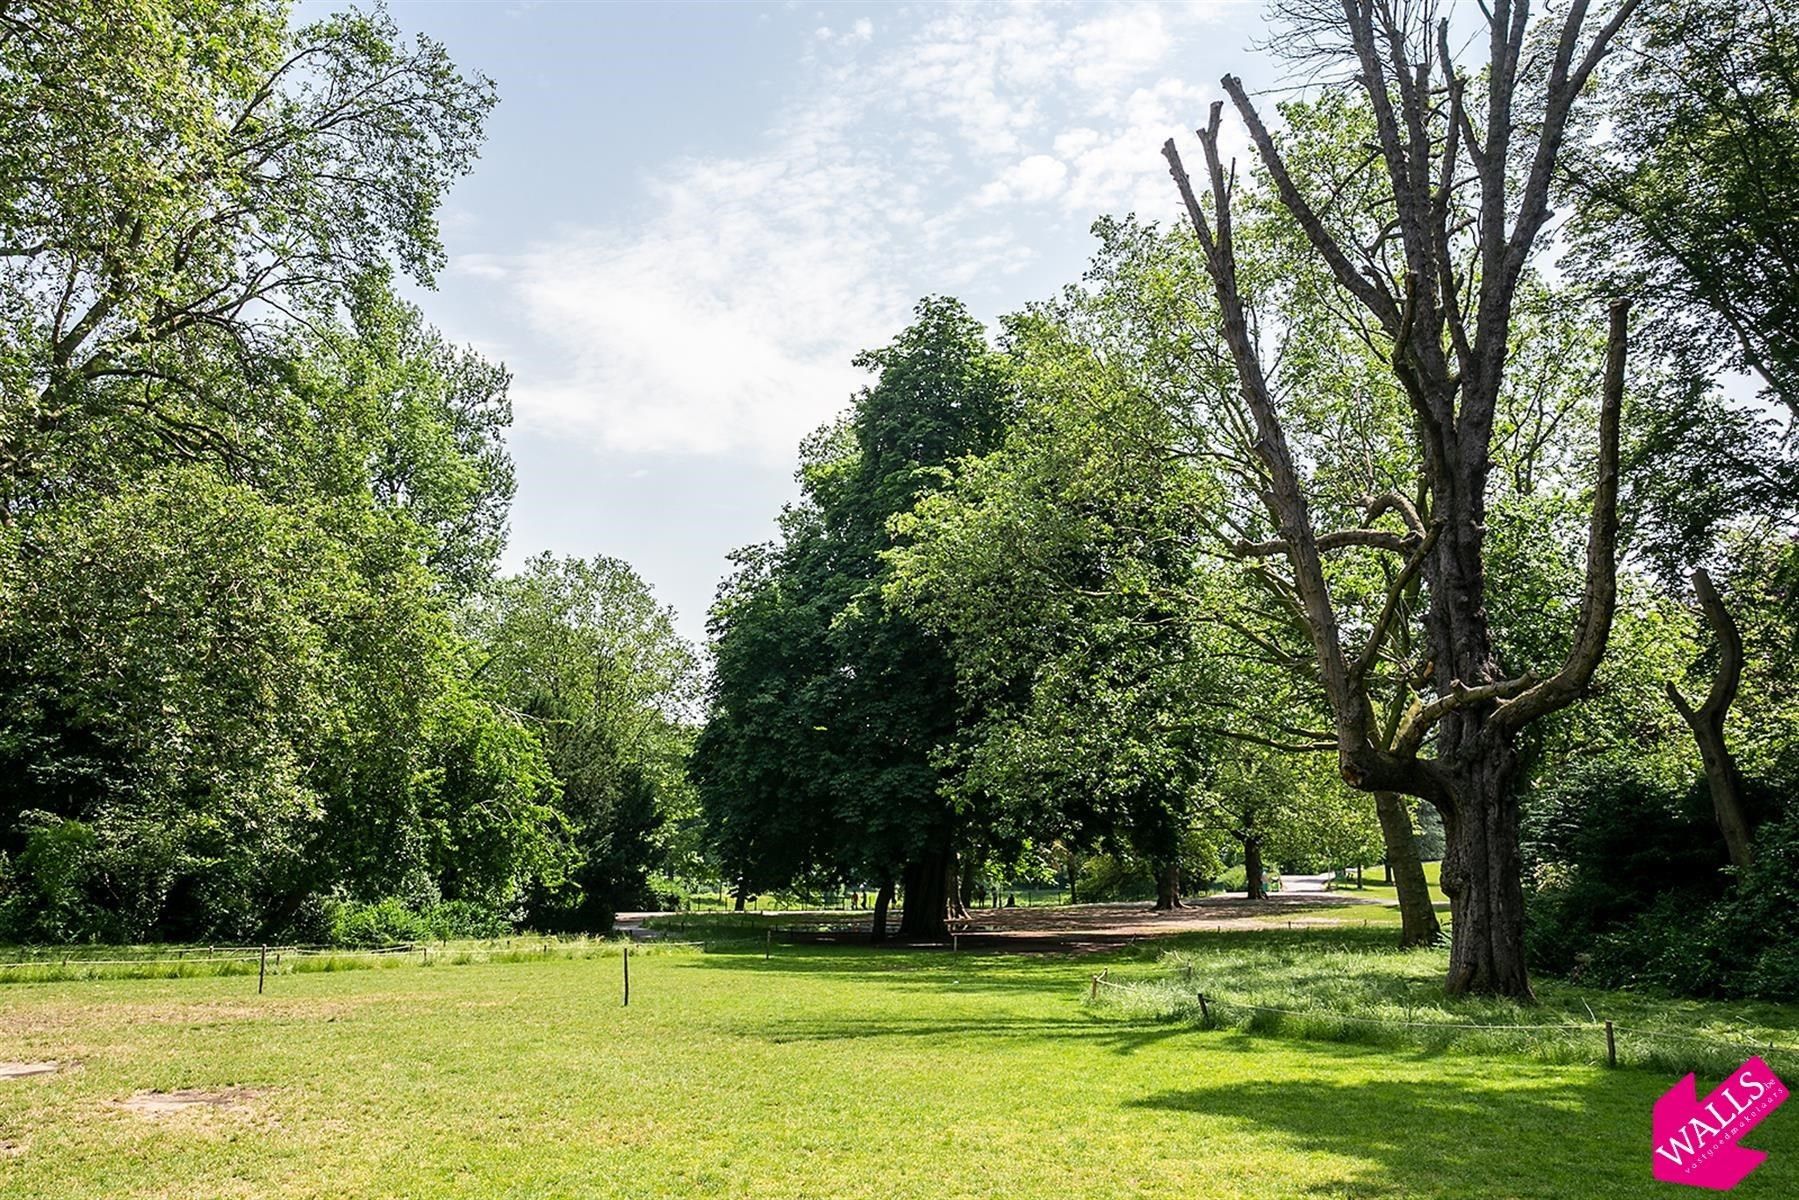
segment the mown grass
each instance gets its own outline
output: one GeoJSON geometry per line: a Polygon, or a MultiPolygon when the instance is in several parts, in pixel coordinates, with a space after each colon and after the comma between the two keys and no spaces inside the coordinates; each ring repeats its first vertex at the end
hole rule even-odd
{"type": "MultiPolygon", "coordinates": [[[[37,1197],[979,1197],[1411,1198],[1651,1196],[1647,1131],[1653,1100],[1675,1080],[1665,1072],[1258,1036],[1088,1002],[1091,973],[1153,980],[1175,965],[1153,944],[1115,955],[996,957],[814,946],[766,948],[740,932],[735,939],[632,956],[632,1004],[621,1008],[619,957],[542,957],[432,969],[284,974],[260,998],[247,978],[61,982],[0,990],[0,1058],[78,1060],[72,1071],[0,1082],[0,1194],[37,1197]],[[254,1088],[243,1110],[198,1109],[151,1119],[117,1106],[140,1089],[254,1088]]],[[[1207,971],[1344,998],[1355,990],[1333,981],[1348,966],[1426,987],[1432,964],[1324,931],[1190,937],[1173,948],[1207,971]]],[[[1736,1193],[1751,1200],[1799,1191],[1799,1119],[1781,1110],[1749,1138],[1773,1156],[1736,1193]]],[[[1739,1006],[1691,1006],[1686,1015],[1722,1021],[1739,1006]]],[[[1799,1025],[1791,1010],[1767,1011],[1763,1022],[1799,1025]]]]}
{"type": "MultiPolygon", "coordinates": [[[[1397,900],[1396,888],[1390,883],[1383,882],[1383,868],[1378,864],[1363,868],[1363,885],[1357,888],[1352,870],[1349,879],[1335,884],[1333,890],[1355,895],[1378,898],[1393,902],[1397,900]]],[[[1441,890],[1440,879],[1441,861],[1428,861],[1422,865],[1433,904],[1442,909],[1447,909],[1447,898],[1441,890]]]]}
{"type": "Polygon", "coordinates": [[[522,962],[551,957],[578,958],[620,954],[625,943],[618,939],[519,937],[515,938],[453,940],[372,949],[271,947],[266,950],[191,946],[74,947],[67,950],[14,950],[9,958],[0,959],[0,985],[79,980],[124,979],[175,979],[294,974],[423,966],[449,966],[480,962],[522,962]]]}

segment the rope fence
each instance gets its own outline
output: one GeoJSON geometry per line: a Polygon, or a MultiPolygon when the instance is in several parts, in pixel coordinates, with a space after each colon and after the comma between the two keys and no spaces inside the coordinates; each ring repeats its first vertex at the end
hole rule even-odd
{"type": "MultiPolygon", "coordinates": [[[[1214,1010],[1261,1013],[1296,1019],[1350,1023],[1364,1026],[1414,1030],[1597,1035],[1604,1034],[1607,1066],[1618,1066],[1617,1038],[1623,1034],[1651,1044],[1665,1040],[1701,1045],[1715,1052],[1792,1055],[1799,1056],[1799,1047],[1761,1039],[1742,1033],[1728,1039],[1624,1025],[1601,1019],[1534,1024],[1433,1021],[1413,1021],[1356,1015],[1323,1008],[1295,1009],[1223,999],[1196,989],[1192,996],[1200,1006],[1202,1026],[1215,1029],[1214,1010]]],[[[1090,1000],[1097,1002],[1103,989],[1141,996],[1174,999],[1183,994],[1168,987],[1177,981],[1121,982],[1109,979],[1109,968],[1090,978],[1090,1000]]]]}
{"type": "MultiPolygon", "coordinates": [[[[124,957],[116,956],[88,958],[75,949],[42,951],[0,962],[0,983],[86,981],[109,979],[204,977],[255,974],[258,994],[265,990],[269,976],[403,965],[409,962],[421,966],[589,958],[630,951],[631,941],[615,939],[578,939],[563,941],[535,938],[518,940],[416,942],[367,948],[314,945],[277,945],[246,947],[195,947],[124,957]]],[[[643,943],[656,949],[704,947],[704,942],[658,938],[643,943]]]]}

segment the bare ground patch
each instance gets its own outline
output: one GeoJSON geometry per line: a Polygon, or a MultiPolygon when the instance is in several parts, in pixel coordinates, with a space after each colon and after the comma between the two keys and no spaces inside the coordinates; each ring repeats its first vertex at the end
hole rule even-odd
{"type": "Polygon", "coordinates": [[[115,1102],[118,1107],[152,1118],[199,1109],[238,1111],[248,1111],[253,1101],[261,1095],[261,1090],[247,1087],[235,1086],[216,1090],[194,1089],[179,1089],[171,1091],[140,1091],[123,1101],[115,1102]]]}
{"type": "Polygon", "coordinates": [[[74,1061],[54,1060],[26,1062],[0,1062],[0,1080],[16,1079],[51,1074],[70,1069],[77,1065],[74,1061]]]}
{"type": "MultiPolygon", "coordinates": [[[[1205,930],[1264,929],[1283,919],[1295,928],[1344,925],[1341,917],[1306,915],[1321,909],[1337,909],[1356,903],[1379,904],[1380,900],[1343,893],[1280,893],[1258,902],[1231,893],[1190,899],[1179,909],[1160,912],[1147,903],[1106,903],[974,910],[965,921],[954,922],[956,948],[992,952],[1091,952],[1115,949],[1147,939],[1205,930]]],[[[868,929],[846,922],[842,913],[824,917],[804,912],[776,935],[792,941],[862,943],[869,941],[868,929]]]]}

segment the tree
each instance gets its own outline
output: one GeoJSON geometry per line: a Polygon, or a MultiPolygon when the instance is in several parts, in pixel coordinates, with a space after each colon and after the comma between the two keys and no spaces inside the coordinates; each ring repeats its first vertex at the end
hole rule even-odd
{"type": "Polygon", "coordinates": [[[1576,102],[1637,3],[1624,0],[1588,35],[1585,3],[1534,27],[1526,4],[1501,1],[1484,10],[1488,48],[1483,77],[1471,85],[1450,54],[1448,25],[1430,6],[1367,0],[1340,6],[1300,1],[1286,6],[1294,53],[1350,68],[1373,123],[1374,209],[1335,207],[1326,179],[1293,171],[1295,155],[1271,134],[1239,79],[1222,82],[1249,136],[1267,185],[1327,271],[1351,327],[1383,349],[1412,412],[1424,505],[1398,494],[1369,498],[1361,527],[1321,532],[1288,439],[1287,418],[1258,341],[1256,282],[1240,269],[1233,220],[1235,174],[1220,153],[1221,100],[1200,134],[1210,187],[1202,206],[1172,140],[1163,149],[1200,246],[1262,469],[1272,557],[1281,562],[1330,707],[1342,777],[1357,789],[1417,796],[1439,806],[1449,839],[1442,880],[1452,905],[1453,939],[1446,989],[1528,998],[1518,834],[1518,736],[1527,725],[1580,699],[1603,655],[1616,599],[1618,425],[1624,382],[1627,306],[1613,303],[1581,603],[1564,661],[1547,675],[1505,673],[1495,651],[1486,566],[1487,502],[1495,419],[1506,376],[1516,301],[1550,213],[1550,191],[1576,102]],[[1414,578],[1426,588],[1427,697],[1411,706],[1390,742],[1380,736],[1368,684],[1386,632],[1414,578]],[[1362,650],[1350,652],[1325,566],[1325,555],[1345,546],[1383,546],[1400,564],[1362,650]],[[1401,517],[1404,531],[1382,529],[1377,520],[1401,517]]]}
{"type": "Polygon", "coordinates": [[[617,910],[648,904],[647,873],[658,864],[664,821],[683,807],[692,709],[698,693],[698,663],[691,647],[675,630],[672,610],[658,605],[646,584],[629,566],[615,559],[558,559],[544,553],[530,560],[520,574],[499,580],[464,615],[476,658],[475,679],[492,701],[517,717],[540,738],[558,786],[558,809],[572,831],[575,858],[569,894],[553,890],[534,895],[530,917],[540,927],[606,928],[617,910]]]}
{"type": "Polygon", "coordinates": [[[961,457],[990,450],[1002,433],[1012,408],[1006,363],[987,347],[984,332],[959,302],[934,298],[919,303],[915,321],[887,347],[858,356],[857,363],[879,374],[857,397],[846,420],[819,432],[802,451],[803,502],[784,513],[780,545],[741,555],[739,575],[723,587],[711,621],[718,664],[707,727],[696,749],[695,772],[713,827],[719,830],[740,877],[786,882],[805,869],[875,882],[881,891],[876,933],[895,884],[904,889],[903,933],[916,938],[940,935],[956,889],[958,838],[964,819],[945,794],[945,769],[940,760],[960,720],[953,667],[941,641],[882,601],[891,518],[911,508],[961,457]],[[802,825],[811,833],[796,843],[763,834],[802,825]]]}
{"type": "MultiPolygon", "coordinates": [[[[984,799],[995,842],[1005,848],[1049,842],[1147,860],[1157,878],[1158,907],[1179,905],[1180,864],[1195,836],[1238,841],[1253,864],[1266,844],[1306,858],[1347,850],[1346,828],[1369,832],[1367,804],[1341,804],[1341,788],[1316,788],[1302,732],[1308,699],[1289,674],[1246,659],[1222,626],[1242,623],[1247,606],[1234,567],[1221,565],[1207,552],[1227,495],[1215,460],[1181,452],[1183,408],[1170,401],[1141,369],[1145,359],[1167,362],[1156,350],[1132,349],[1115,309],[1141,296],[1116,284],[1108,262],[1089,272],[1088,287],[1008,322],[1008,340],[1022,407],[999,450],[966,464],[949,487],[927,496],[895,523],[905,542],[888,555],[896,570],[887,595],[945,637],[956,663],[958,689],[978,720],[966,722],[956,742],[957,788],[984,799]]],[[[1109,243],[1140,245],[1135,226],[1101,223],[1109,243]]],[[[1261,895],[1258,865],[1251,894],[1261,895]]]]}
{"type": "Polygon", "coordinates": [[[1693,573],[1692,584],[1718,644],[1719,662],[1704,701],[1694,708],[1672,679],[1665,683],[1668,697],[1692,731],[1699,748],[1716,821],[1733,865],[1743,871],[1751,867],[1751,828],[1744,810],[1741,775],[1725,737],[1724,722],[1738,690],[1743,667],[1743,643],[1737,624],[1703,567],[1693,573]]]}
{"type": "Polygon", "coordinates": [[[1790,5],[1712,0],[1649,0],[1599,76],[1604,118],[1573,149],[1565,168],[1577,211],[1578,266],[1587,277],[1646,299],[1657,318],[1657,338],[1673,352],[1708,367],[1719,361],[1755,372],[1788,408],[1799,414],[1799,251],[1792,234],[1799,217],[1799,189],[1790,166],[1799,153],[1799,16],[1790,5]]]}
{"type": "Polygon", "coordinates": [[[294,322],[328,318],[360,278],[399,266],[426,283],[442,259],[434,216],[444,190],[472,161],[494,90],[486,80],[461,77],[440,46],[425,39],[407,47],[385,12],[343,14],[293,29],[276,0],[243,0],[200,6],[169,0],[129,0],[126,6],[84,2],[0,7],[0,124],[9,130],[0,165],[0,372],[8,399],[0,420],[0,521],[53,498],[103,462],[85,451],[100,442],[143,448],[166,461],[237,457],[241,434],[259,429],[266,376],[294,322]]]}
{"type": "Polygon", "coordinates": [[[407,522],[361,499],[276,504],[199,466],[148,476],[120,495],[64,501],[8,528],[0,552],[0,848],[55,869],[59,892],[84,896],[84,924],[64,923],[58,936],[111,939],[292,936],[317,900],[402,898],[419,907],[450,899],[509,914],[529,886],[560,873],[561,830],[552,803],[555,787],[534,737],[471,694],[464,654],[407,522]],[[43,836],[71,853],[34,853],[43,836]]]}

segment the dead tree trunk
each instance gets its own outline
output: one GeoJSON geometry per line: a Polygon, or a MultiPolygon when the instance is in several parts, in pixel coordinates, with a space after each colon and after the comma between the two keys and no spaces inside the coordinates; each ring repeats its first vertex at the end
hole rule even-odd
{"type": "Polygon", "coordinates": [[[1515,755],[1489,756],[1469,778],[1458,780],[1453,803],[1443,808],[1446,843],[1441,880],[1451,906],[1452,940],[1446,987],[1451,995],[1482,993],[1532,998],[1525,955],[1522,875],[1518,841],[1519,805],[1514,786],[1515,755]]]}
{"type": "Polygon", "coordinates": [[[1375,797],[1376,808],[1382,831],[1387,879],[1394,884],[1402,920],[1400,947],[1433,945],[1441,934],[1441,928],[1431,901],[1427,882],[1417,850],[1414,830],[1404,799],[1391,792],[1376,792],[1375,797]]]}
{"type": "Polygon", "coordinates": [[[1258,561],[1312,643],[1306,675],[1322,684],[1335,725],[1331,735],[1344,781],[1360,790],[1397,792],[1428,800],[1444,812],[1448,836],[1444,878],[1454,917],[1448,990],[1532,998],[1524,959],[1516,784],[1518,736],[1529,723],[1581,699],[1606,648],[1616,597],[1618,429],[1629,310],[1622,300],[1612,304],[1582,598],[1567,657],[1551,676],[1505,675],[1495,652],[1484,564],[1487,488],[1515,299],[1550,215],[1549,198],[1575,103],[1639,0],[1621,0],[1589,37],[1585,3],[1547,14],[1540,30],[1520,0],[1494,0],[1482,8],[1489,33],[1477,108],[1467,107],[1466,81],[1451,53],[1448,19],[1431,24],[1373,2],[1306,8],[1313,54],[1339,58],[1355,79],[1374,139],[1368,183],[1381,188],[1378,237],[1373,244],[1337,210],[1313,207],[1323,181],[1293,178],[1285,153],[1236,76],[1222,81],[1255,150],[1271,193],[1299,229],[1362,333],[1377,330],[1394,379],[1412,409],[1415,466],[1429,506],[1422,512],[1396,493],[1369,498],[1362,527],[1320,531],[1263,360],[1262,342],[1282,321],[1257,320],[1239,282],[1231,209],[1239,173],[1220,157],[1221,100],[1200,131],[1210,190],[1203,206],[1170,138],[1163,151],[1203,253],[1237,386],[1227,404],[1250,418],[1239,447],[1257,500],[1277,535],[1261,543],[1230,537],[1233,552],[1258,561]],[[1386,596],[1353,622],[1367,637],[1352,654],[1322,556],[1347,551],[1393,555],[1386,596]],[[1395,623],[1414,619],[1406,595],[1420,577],[1430,600],[1423,621],[1428,663],[1394,663],[1389,636],[1395,623]],[[1390,743],[1375,730],[1376,689],[1419,688],[1390,743]],[[1403,534],[1377,522],[1393,513],[1404,519],[1403,534]],[[1525,79],[1524,63],[1544,67],[1540,80],[1525,79]],[[1525,53],[1538,34],[1547,54],[1525,53]]]}
{"type": "Polygon", "coordinates": [[[1742,640],[1737,624],[1703,568],[1693,571],[1692,580],[1699,602],[1719,646],[1720,661],[1704,702],[1694,709],[1671,680],[1666,685],[1668,697],[1691,729],[1700,752],[1717,823],[1732,865],[1744,871],[1752,864],[1751,829],[1743,807],[1741,776],[1725,738],[1724,725],[1739,685],[1744,660],[1742,640]]]}

